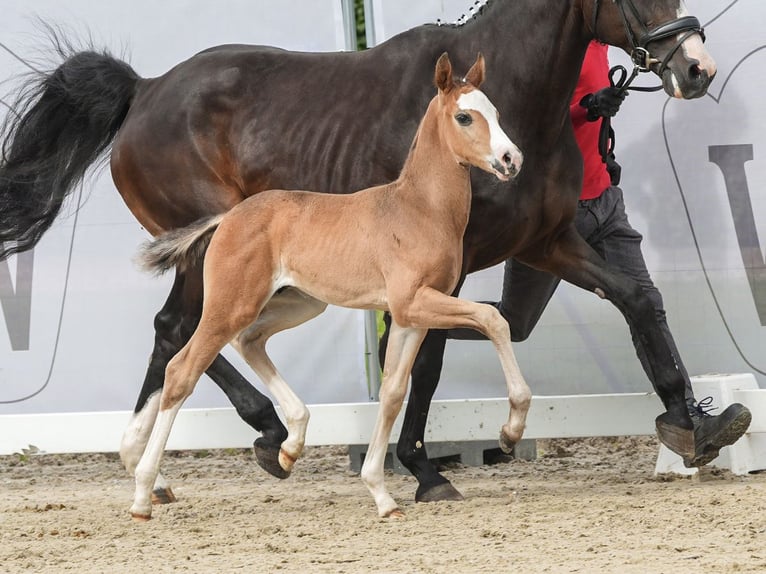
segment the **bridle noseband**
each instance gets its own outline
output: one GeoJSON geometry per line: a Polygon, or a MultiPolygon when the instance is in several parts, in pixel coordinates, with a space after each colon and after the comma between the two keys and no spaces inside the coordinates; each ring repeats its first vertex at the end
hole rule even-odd
{"type": "MultiPolygon", "coordinates": [[[[635,67],[634,74],[650,71],[652,65],[660,63],[660,67],[657,73],[661,78],[670,60],[683,43],[693,34],[699,34],[704,42],[705,38],[704,30],[696,16],[686,16],[664,23],[650,31],[643,22],[632,0],[612,0],[620,9],[620,13],[627,37],[631,45],[631,59],[635,67]],[[662,60],[652,57],[648,47],[650,43],[674,36],[680,34],[684,34],[662,60]],[[638,37],[634,32],[628,20],[628,16],[626,12],[626,4],[636,22],[640,24],[643,29],[638,37]]],[[[600,0],[593,0],[592,30],[594,36],[598,41],[597,24],[600,5],[600,0]]]]}

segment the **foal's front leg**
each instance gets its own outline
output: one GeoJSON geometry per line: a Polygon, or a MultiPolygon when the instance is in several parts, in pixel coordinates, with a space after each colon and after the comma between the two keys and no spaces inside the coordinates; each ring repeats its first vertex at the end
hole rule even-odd
{"type": "Polygon", "coordinates": [[[418,350],[427,332],[426,329],[400,327],[393,320],[390,326],[382,383],[380,391],[380,402],[378,414],[368,450],[361,472],[362,480],[371,492],[377,506],[379,516],[384,517],[392,516],[397,517],[403,515],[397,504],[386,488],[384,482],[384,469],[385,457],[394,421],[401,409],[407,389],[408,380],[418,350]]]}
{"type": "Polygon", "coordinates": [[[509,453],[522,437],[531,400],[531,392],[525,381],[517,362],[513,351],[508,323],[494,306],[469,301],[450,296],[431,288],[427,287],[419,290],[416,297],[412,299],[407,311],[409,321],[417,325],[423,325],[439,329],[470,328],[479,331],[489,338],[495,347],[503,369],[506,381],[510,406],[509,419],[502,427],[500,435],[500,448],[509,453]]]}

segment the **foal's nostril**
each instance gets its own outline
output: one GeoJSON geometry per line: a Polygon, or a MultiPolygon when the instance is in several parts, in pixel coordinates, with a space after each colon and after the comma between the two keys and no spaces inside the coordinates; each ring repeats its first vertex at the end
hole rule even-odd
{"type": "Polygon", "coordinates": [[[514,156],[510,151],[505,153],[502,157],[502,163],[505,168],[507,173],[512,177],[514,177],[518,174],[519,170],[519,164],[516,162],[514,162],[514,156]]]}

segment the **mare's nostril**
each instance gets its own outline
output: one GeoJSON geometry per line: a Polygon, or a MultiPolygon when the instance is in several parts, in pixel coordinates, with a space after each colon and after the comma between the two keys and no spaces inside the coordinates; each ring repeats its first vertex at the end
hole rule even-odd
{"type": "Polygon", "coordinates": [[[507,152],[503,155],[502,159],[503,163],[507,166],[512,166],[512,158],[511,153],[507,152]]]}
{"type": "Polygon", "coordinates": [[[689,71],[689,77],[694,80],[698,80],[703,74],[703,70],[696,64],[694,64],[690,66],[689,71]]]}

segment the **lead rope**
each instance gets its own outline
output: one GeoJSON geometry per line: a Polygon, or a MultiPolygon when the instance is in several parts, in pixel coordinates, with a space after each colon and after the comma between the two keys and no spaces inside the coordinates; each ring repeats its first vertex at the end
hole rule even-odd
{"type": "MultiPolygon", "coordinates": [[[[635,65],[632,72],[628,78],[626,67],[620,65],[616,65],[610,69],[609,75],[611,87],[618,87],[618,94],[621,94],[628,90],[642,92],[655,92],[662,89],[662,85],[649,87],[637,86],[629,86],[642,70],[647,72],[637,65],[635,65]],[[620,77],[615,83],[614,78],[619,73],[620,77]]],[[[611,126],[611,117],[603,117],[599,133],[598,148],[603,163],[607,163],[607,158],[614,152],[615,144],[615,136],[614,131],[611,126]]]]}

